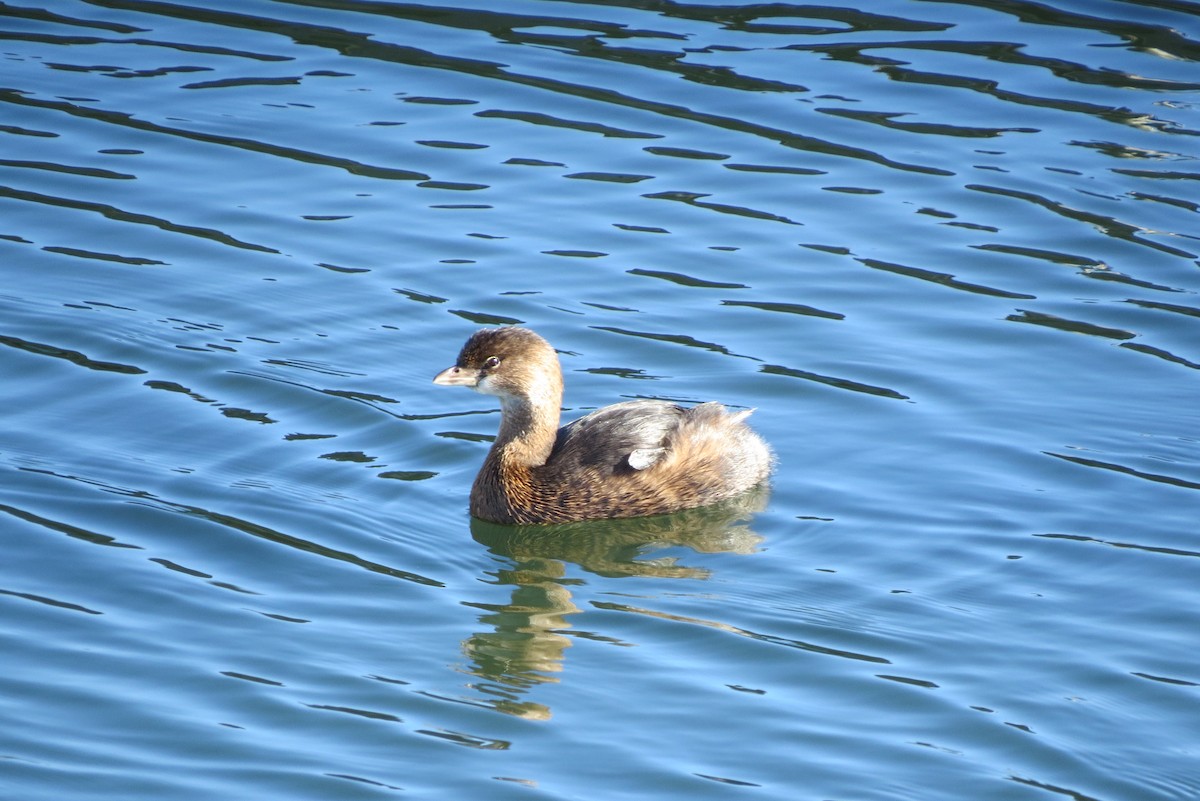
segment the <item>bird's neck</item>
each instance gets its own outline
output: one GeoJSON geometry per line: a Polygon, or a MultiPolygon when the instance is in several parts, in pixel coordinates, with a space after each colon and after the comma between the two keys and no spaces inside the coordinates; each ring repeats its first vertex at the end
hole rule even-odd
{"type": "Polygon", "coordinates": [[[501,422],[497,437],[489,453],[488,459],[497,461],[507,468],[531,468],[545,464],[551,454],[557,434],[561,408],[561,388],[551,387],[539,396],[501,396],[501,422]]]}

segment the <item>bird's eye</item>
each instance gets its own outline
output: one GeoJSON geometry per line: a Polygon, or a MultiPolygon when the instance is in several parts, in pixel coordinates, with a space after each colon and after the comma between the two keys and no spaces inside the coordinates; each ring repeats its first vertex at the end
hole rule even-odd
{"type": "Polygon", "coordinates": [[[491,356],[484,361],[483,366],[486,369],[491,369],[497,367],[500,363],[500,359],[495,356],[491,356]]]}

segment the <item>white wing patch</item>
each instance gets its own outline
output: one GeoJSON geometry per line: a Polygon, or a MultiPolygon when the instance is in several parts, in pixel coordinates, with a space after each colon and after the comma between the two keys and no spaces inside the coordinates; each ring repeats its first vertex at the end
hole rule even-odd
{"type": "Polygon", "coordinates": [[[630,467],[635,470],[643,470],[648,468],[659,461],[666,452],[666,448],[660,447],[658,448],[642,448],[631,451],[627,458],[630,467]]]}

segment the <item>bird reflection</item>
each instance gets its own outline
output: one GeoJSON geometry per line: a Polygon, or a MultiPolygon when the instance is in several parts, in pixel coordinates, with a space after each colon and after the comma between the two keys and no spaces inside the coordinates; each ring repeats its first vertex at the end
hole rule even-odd
{"type": "Polygon", "coordinates": [[[768,491],[764,487],[725,504],[655,517],[581,522],[550,526],[505,526],[472,519],[472,537],[510,565],[491,574],[491,583],[512,588],[506,604],[469,603],[486,612],[479,619],[487,628],[467,638],[462,647],[470,662],[466,670],[483,681],[473,683],[475,689],[494,697],[493,706],[500,711],[534,720],[550,718],[550,708],[523,697],[533,687],[560,679],[571,638],[562,633],[571,626],[569,616],[581,611],[574,601],[571,588],[586,585],[585,579],[568,576],[568,563],[603,577],[622,577],[706,579],[711,575],[709,569],[681,564],[677,556],[653,556],[655,551],[678,546],[700,553],[753,553],[762,539],[746,525],[752,516],[765,507],[768,491]]]}

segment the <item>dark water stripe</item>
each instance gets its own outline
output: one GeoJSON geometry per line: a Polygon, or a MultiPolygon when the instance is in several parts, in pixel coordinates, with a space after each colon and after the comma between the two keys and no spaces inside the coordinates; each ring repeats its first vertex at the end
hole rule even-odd
{"type": "Polygon", "coordinates": [[[21,520],[50,530],[59,532],[73,538],[103,546],[140,550],[141,546],[121,542],[110,536],[101,534],[69,524],[43,517],[27,511],[8,505],[0,504],[0,511],[21,520]]]}
{"type": "Polygon", "coordinates": [[[35,203],[97,213],[111,220],[147,225],[158,228],[165,231],[208,239],[222,244],[255,251],[276,254],[280,251],[265,246],[244,242],[217,230],[176,224],[164,219],[141,213],[126,211],[107,204],[59,197],[0,185],[0,196],[35,203]]]}
{"type": "Polygon", "coordinates": [[[1200,318],[1200,308],[1176,304],[1171,304],[1155,301],[1136,299],[1128,299],[1125,302],[1137,305],[1145,308],[1154,309],[1200,318]]]}
{"type": "Polygon", "coordinates": [[[828,311],[801,304],[778,302],[731,300],[722,300],[720,305],[727,306],[755,308],[766,311],[819,317],[827,319],[840,320],[845,319],[846,315],[840,313],[828,311]]]}
{"type": "Polygon", "coordinates": [[[145,29],[113,22],[94,20],[87,20],[63,15],[42,9],[12,6],[5,3],[0,8],[0,16],[44,22],[97,29],[120,33],[128,34],[145,32],[145,29]]]}
{"type": "MultiPolygon", "coordinates": [[[[372,166],[352,160],[244,138],[225,136],[163,125],[134,117],[127,113],[92,108],[71,103],[46,100],[30,97],[16,90],[0,90],[0,102],[64,112],[70,115],[149,132],[276,156],[304,163],[339,168],[356,175],[389,180],[427,180],[431,177],[420,172],[372,166]]],[[[279,252],[259,247],[270,252],[279,252]]]]}
{"type": "Polygon", "coordinates": [[[1200,483],[1172,476],[1141,471],[1121,465],[1092,459],[1051,452],[1043,452],[1047,455],[1069,462],[1083,466],[1103,469],[1151,481],[1157,483],[1161,483],[1187,489],[1200,490],[1200,483]]]}
{"type": "Polygon", "coordinates": [[[41,249],[48,252],[80,258],[124,264],[134,266],[151,266],[166,265],[169,263],[160,260],[142,257],[133,257],[84,249],[61,246],[46,246],[41,249]]]}
{"type": "Polygon", "coordinates": [[[764,373],[803,379],[834,387],[877,396],[900,400],[910,400],[909,396],[888,388],[875,386],[847,379],[827,376],[812,372],[778,365],[764,365],[760,371],[764,373]]]}
{"type": "Polygon", "coordinates": [[[216,46],[200,45],[140,38],[119,39],[89,36],[67,36],[48,34],[39,34],[23,32],[19,34],[10,32],[0,31],[0,41],[36,42],[44,44],[87,47],[97,45],[128,45],[176,50],[182,52],[250,59],[265,62],[278,62],[291,61],[293,57],[263,54],[237,50],[216,46]]]}
{"type": "Polygon", "coordinates": [[[1037,296],[998,289],[984,285],[967,282],[957,279],[951,274],[886,262],[877,259],[859,258],[859,262],[871,268],[928,281],[952,288],[978,294],[1011,299],[1033,300],[1037,296]]]}
{"type": "Polygon", "coordinates": [[[745,284],[713,281],[697,278],[686,274],[675,272],[635,268],[626,271],[628,274],[656,278],[682,286],[700,288],[746,289],[750,287],[745,284]]]}
{"type": "Polygon", "coordinates": [[[1084,535],[1079,535],[1056,533],[1035,534],[1034,536],[1039,538],[1064,540],[1102,544],[1124,549],[1133,549],[1153,553],[1192,557],[1200,557],[1200,552],[1162,546],[1154,546],[1134,543],[1106,540],[1084,535]]]}
{"type": "Polygon", "coordinates": [[[1200,364],[1176,355],[1163,349],[1141,343],[1125,342],[1119,346],[1131,350],[1160,358],[1166,361],[1193,369],[1200,369],[1200,364]]]}
{"type": "Polygon", "coordinates": [[[642,195],[644,198],[679,202],[699,208],[731,215],[763,220],[779,222],[791,225],[804,225],[799,222],[778,214],[751,208],[702,200],[709,194],[680,191],[666,191],[642,195]]]}
{"type": "Polygon", "coordinates": [[[998,128],[954,125],[945,123],[911,122],[900,118],[908,116],[909,112],[885,112],[840,108],[829,108],[817,107],[815,111],[826,114],[875,124],[885,128],[911,133],[970,138],[994,138],[1009,133],[1037,133],[1038,129],[1026,127],[1014,127],[998,128]]]}
{"type": "Polygon", "coordinates": [[[734,353],[724,346],[716,343],[702,341],[685,334],[666,334],[651,332],[637,331],[615,327],[603,326],[591,326],[596,330],[659,341],[683,345],[690,347],[699,348],[719,353],[724,355],[761,361],[755,357],[747,355],[734,353]]]}
{"type": "Polygon", "coordinates": [[[0,159],[0,166],[27,169],[41,170],[88,177],[122,180],[128,180],[137,179],[134,174],[122,173],[100,168],[80,167],[57,164],[49,162],[0,159]]]}
{"type": "Polygon", "coordinates": [[[1046,313],[1019,309],[1017,314],[1008,315],[1005,319],[1009,321],[1032,324],[1070,332],[1112,339],[1125,340],[1136,338],[1136,334],[1122,329],[1110,328],[1083,321],[1069,319],[1046,313]]]}
{"type": "Polygon", "coordinates": [[[52,607],[81,612],[92,615],[100,615],[104,613],[76,604],[58,600],[47,597],[29,593],[0,589],[0,595],[16,597],[44,604],[52,607]]]}
{"type": "Polygon", "coordinates": [[[979,184],[969,184],[964,188],[983,193],[997,195],[1027,202],[1045,209],[1065,218],[1085,223],[1095,227],[1106,235],[1187,259],[1197,259],[1197,254],[1142,238],[1137,235],[1142,229],[1107,216],[1080,210],[1031,192],[995,186],[979,184]]]}
{"type": "Polygon", "coordinates": [[[0,345],[4,345],[39,355],[44,355],[66,360],[74,364],[94,370],[130,374],[143,374],[147,371],[138,367],[119,363],[95,360],[80,352],[47,344],[28,341],[15,337],[0,334],[0,345]]]}

